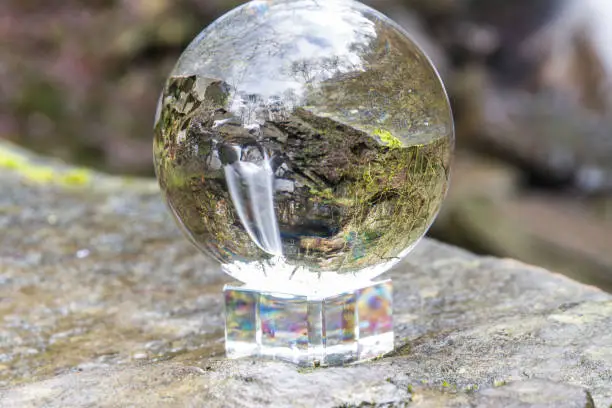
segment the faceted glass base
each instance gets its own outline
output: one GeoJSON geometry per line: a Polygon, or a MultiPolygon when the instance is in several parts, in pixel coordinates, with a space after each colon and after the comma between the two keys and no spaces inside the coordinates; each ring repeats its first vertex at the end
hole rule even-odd
{"type": "Polygon", "coordinates": [[[252,289],[247,286],[238,287],[226,286],[224,290],[226,317],[226,350],[228,358],[236,358],[250,356],[267,357],[291,362],[301,365],[340,365],[374,358],[392,350],[394,343],[392,316],[392,283],[388,280],[362,286],[350,291],[322,297],[297,295],[252,289]]]}

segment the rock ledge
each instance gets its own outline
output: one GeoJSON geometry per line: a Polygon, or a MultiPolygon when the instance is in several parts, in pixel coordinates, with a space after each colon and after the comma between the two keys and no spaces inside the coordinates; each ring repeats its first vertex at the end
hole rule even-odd
{"type": "Polygon", "coordinates": [[[0,148],[0,350],[0,407],[149,407],[182,406],[239,407],[269,406],[284,407],[402,407],[418,402],[420,407],[610,407],[612,396],[612,296],[547,271],[510,260],[483,258],[426,239],[409,258],[391,272],[395,287],[396,352],[370,363],[346,367],[304,370],[279,362],[224,359],[221,287],[227,279],[190,246],[170,220],[153,181],[124,180],[91,173],[74,173],[1,143],[0,148]],[[56,170],[43,177],[30,177],[18,167],[30,163],[56,170]],[[80,175],[65,179],[73,182],[54,182],[53,174],[80,175]]]}

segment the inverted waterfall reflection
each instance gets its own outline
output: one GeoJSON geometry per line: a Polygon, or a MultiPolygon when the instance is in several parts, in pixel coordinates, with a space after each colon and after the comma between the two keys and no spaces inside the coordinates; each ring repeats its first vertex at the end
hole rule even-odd
{"type": "Polygon", "coordinates": [[[231,197],[237,213],[246,231],[255,244],[264,251],[275,256],[282,256],[282,248],[279,229],[274,206],[274,174],[267,153],[263,151],[263,160],[255,162],[242,160],[242,148],[238,146],[231,146],[239,159],[224,166],[225,177],[231,197]]]}

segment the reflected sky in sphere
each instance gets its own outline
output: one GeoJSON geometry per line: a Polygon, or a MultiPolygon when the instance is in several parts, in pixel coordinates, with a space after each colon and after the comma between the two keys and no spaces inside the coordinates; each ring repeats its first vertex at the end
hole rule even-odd
{"type": "MultiPolygon", "coordinates": [[[[296,1],[270,2],[258,1],[247,3],[241,8],[228,13],[197,37],[180,60],[173,74],[178,75],[197,74],[207,76],[223,77],[228,83],[240,84],[240,88],[246,92],[259,94],[265,97],[281,94],[289,88],[299,93],[305,84],[292,69],[292,63],[319,61],[325,59],[336,59],[342,62],[341,70],[363,69],[361,58],[352,48],[354,44],[363,44],[376,37],[374,22],[368,18],[350,2],[333,0],[322,4],[314,1],[300,0],[296,1]],[[228,31],[232,31],[232,38],[227,38],[228,31]],[[258,38],[266,41],[247,41],[258,38]],[[225,60],[226,64],[219,65],[220,60],[225,60]],[[205,41],[206,47],[200,46],[205,41]]],[[[325,79],[326,71],[313,69],[311,81],[325,79]]]]}

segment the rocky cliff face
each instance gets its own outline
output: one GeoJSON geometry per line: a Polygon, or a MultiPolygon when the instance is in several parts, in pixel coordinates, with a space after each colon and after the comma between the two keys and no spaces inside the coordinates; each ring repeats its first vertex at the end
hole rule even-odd
{"type": "Polygon", "coordinates": [[[51,163],[4,144],[0,146],[0,340],[0,407],[175,406],[246,407],[268,406],[371,407],[431,406],[466,407],[608,407],[612,402],[612,296],[547,271],[510,260],[484,258],[432,241],[424,241],[406,260],[389,274],[395,281],[396,351],[375,361],[355,366],[301,370],[283,363],[245,360],[227,361],[223,354],[223,319],[221,290],[226,278],[190,246],[170,220],[154,181],[119,179],[51,163]]]}

